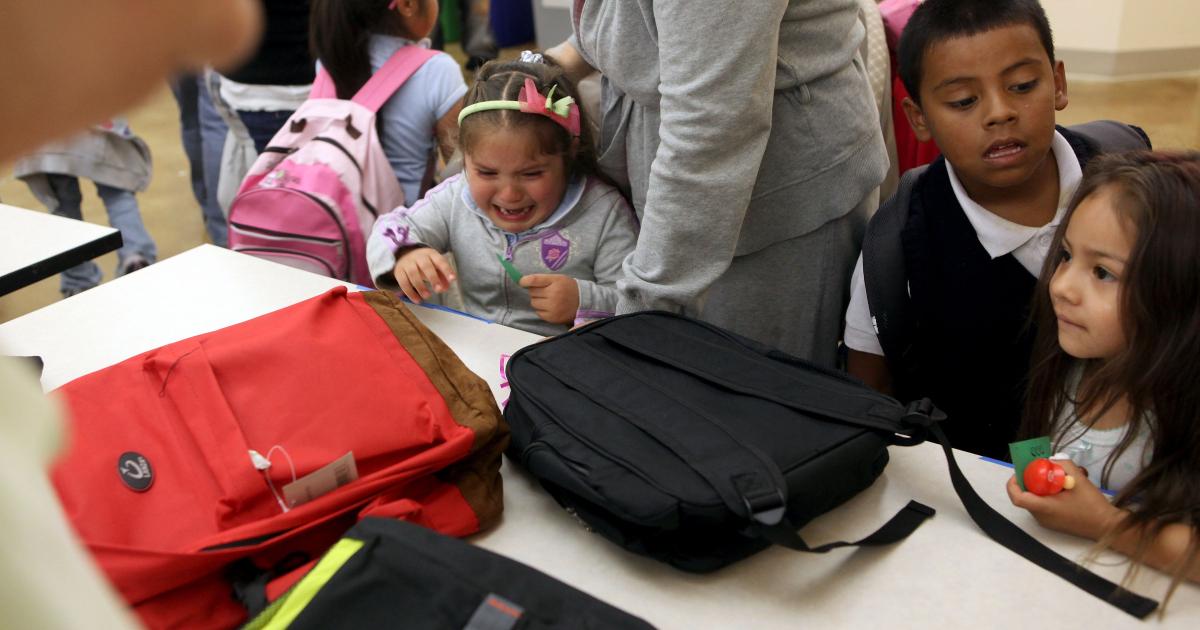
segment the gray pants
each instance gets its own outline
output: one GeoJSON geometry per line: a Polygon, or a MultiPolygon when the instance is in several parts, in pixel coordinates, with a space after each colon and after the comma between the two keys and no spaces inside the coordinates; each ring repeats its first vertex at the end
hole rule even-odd
{"type": "Polygon", "coordinates": [[[849,282],[860,248],[867,216],[878,204],[878,194],[873,192],[849,213],[827,223],[812,232],[733,259],[730,267],[706,295],[700,318],[825,367],[835,367],[845,311],[849,298],[849,282]]]}
{"type": "MultiPolygon", "coordinates": [[[[123,274],[127,264],[135,257],[139,257],[147,263],[155,262],[157,253],[155,244],[143,223],[136,198],[133,192],[96,183],[96,190],[106,209],[110,226],[120,230],[123,244],[117,253],[118,257],[117,275],[123,274]]],[[[82,221],[82,197],[78,179],[74,176],[55,174],[47,174],[49,185],[58,202],[53,214],[82,221]]],[[[89,260],[72,267],[61,274],[60,290],[65,297],[99,285],[102,278],[102,272],[96,263],[89,260]]]]}

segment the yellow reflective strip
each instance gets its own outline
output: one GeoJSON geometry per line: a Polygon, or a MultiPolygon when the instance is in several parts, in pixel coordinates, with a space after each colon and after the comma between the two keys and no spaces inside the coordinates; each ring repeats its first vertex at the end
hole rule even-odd
{"type": "Polygon", "coordinates": [[[342,538],[330,549],[310,572],[287,593],[282,605],[266,624],[260,627],[264,630],[281,630],[288,627],[305,608],[322,588],[349,559],[363,547],[364,543],[356,539],[342,538]]]}

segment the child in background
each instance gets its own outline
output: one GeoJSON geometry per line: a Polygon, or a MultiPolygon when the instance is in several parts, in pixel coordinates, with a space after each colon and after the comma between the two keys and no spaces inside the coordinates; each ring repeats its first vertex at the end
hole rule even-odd
{"type": "MultiPolygon", "coordinates": [[[[20,160],[14,167],[15,176],[25,181],[35,196],[55,215],[82,220],[82,200],[79,178],[92,180],[107,212],[110,225],[120,231],[123,243],[118,252],[117,277],[148,266],[156,260],[156,246],[143,224],[135,193],[146,190],[151,176],[151,155],[145,143],[133,133],[124,118],[114,118],[70,139],[51,143],[20,160]]],[[[60,292],[64,298],[99,285],[103,273],[94,261],[88,260],[61,273],[60,292]]]]}
{"type": "Polygon", "coordinates": [[[1200,581],[1200,393],[1195,381],[1200,369],[1200,260],[1194,249],[1200,238],[1200,152],[1177,154],[1137,152],[1099,158],[1091,166],[1058,231],[1040,278],[1034,311],[1039,325],[1029,399],[1022,433],[1028,437],[1050,435],[1056,448],[1072,456],[1063,466],[1079,480],[1075,488],[1046,498],[1021,491],[1014,477],[1007,486],[1013,504],[1029,510],[1043,526],[1091,539],[1173,575],[1172,591],[1182,579],[1200,581]],[[1098,487],[1117,492],[1113,505],[1099,492],[1098,487]]]}
{"type": "Polygon", "coordinates": [[[489,63],[482,68],[460,118],[459,144],[464,155],[464,173],[448,179],[411,207],[399,208],[379,219],[367,243],[371,273],[380,288],[398,288],[415,303],[446,290],[457,277],[442,252],[454,252],[464,305],[469,313],[534,333],[550,335],[566,331],[577,320],[610,316],[617,304],[616,280],[622,276],[622,262],[635,245],[637,226],[630,206],[615,188],[598,178],[593,143],[575,98],[575,89],[556,64],[546,62],[540,55],[526,52],[518,62],[489,63]],[[500,259],[524,275],[518,283],[500,259]]]}
{"type": "Polygon", "coordinates": [[[876,326],[894,321],[868,301],[867,285],[892,281],[865,271],[861,255],[853,275],[844,338],[848,352],[848,371],[878,389],[907,401],[927,397],[950,416],[944,426],[950,443],[956,448],[1007,460],[1007,444],[1014,440],[1023,404],[1033,334],[1027,327],[1029,305],[1048,246],[1085,165],[1098,149],[1081,135],[1055,125],[1055,113],[1068,105],[1064,64],[1055,60],[1050,25],[1037,0],[927,0],[916,9],[904,30],[899,47],[899,71],[912,97],[902,102],[910,125],[921,141],[935,140],[942,153],[913,183],[910,196],[898,195],[880,208],[867,231],[866,247],[879,238],[899,239],[904,273],[888,291],[908,297],[912,333],[886,353],[876,326]],[[903,208],[896,235],[881,236],[881,218],[893,216],[903,208]]]}
{"type": "MultiPolygon", "coordinates": [[[[429,46],[427,37],[437,22],[439,7],[437,0],[349,0],[311,0],[310,41],[314,55],[331,76],[339,99],[350,99],[395,52],[406,45],[429,46]]],[[[381,108],[378,115],[381,143],[404,192],[407,204],[419,199],[431,180],[431,162],[435,141],[444,161],[453,154],[461,100],[467,89],[457,62],[447,54],[441,53],[424,64],[381,108]]]]}

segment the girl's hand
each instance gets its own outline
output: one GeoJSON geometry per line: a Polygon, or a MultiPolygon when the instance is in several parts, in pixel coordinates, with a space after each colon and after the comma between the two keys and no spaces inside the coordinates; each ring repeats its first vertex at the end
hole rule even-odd
{"type": "Polygon", "coordinates": [[[519,285],[529,290],[532,306],[539,317],[548,322],[569,325],[573,323],[579,306],[579,290],[575,279],[568,276],[553,274],[532,274],[523,276],[519,285]]]}
{"type": "Polygon", "coordinates": [[[1041,525],[1047,528],[1093,540],[1097,540],[1122,518],[1123,512],[1112,504],[1088,478],[1085,472],[1070,461],[1054,460],[1075,478],[1076,485],[1071,490],[1064,490],[1054,495],[1043,497],[1021,490],[1014,475],[1008,482],[1007,491],[1013,505],[1028,510],[1041,525]]]}
{"type": "Polygon", "coordinates": [[[403,252],[398,256],[394,269],[394,275],[401,290],[408,299],[417,304],[431,296],[433,292],[441,293],[447,290],[456,277],[448,260],[441,254],[429,247],[414,247],[403,252]]]}

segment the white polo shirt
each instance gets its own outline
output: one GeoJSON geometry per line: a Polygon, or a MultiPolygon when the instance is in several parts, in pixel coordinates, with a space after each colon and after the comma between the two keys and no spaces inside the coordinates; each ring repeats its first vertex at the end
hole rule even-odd
{"type": "MultiPolygon", "coordinates": [[[[1079,162],[1067,140],[1055,130],[1051,148],[1058,167],[1060,193],[1055,217],[1043,227],[1024,226],[1007,220],[987,210],[968,197],[951,164],[946,160],[948,176],[954,194],[975,232],[980,243],[993,259],[1011,253],[1018,262],[1035,277],[1039,274],[1050,247],[1053,235],[1082,177],[1082,170],[1079,162]]],[[[863,276],[863,263],[861,253],[852,274],[851,297],[846,316],[844,343],[851,349],[878,355],[884,355],[871,316],[863,276]]]]}

